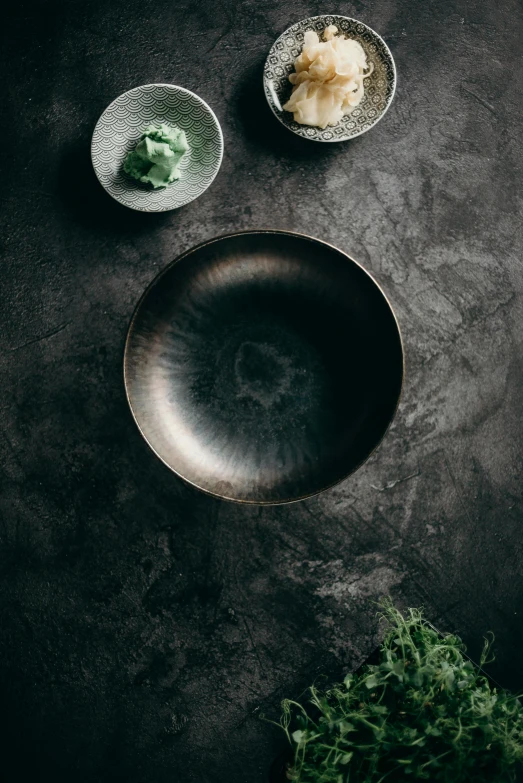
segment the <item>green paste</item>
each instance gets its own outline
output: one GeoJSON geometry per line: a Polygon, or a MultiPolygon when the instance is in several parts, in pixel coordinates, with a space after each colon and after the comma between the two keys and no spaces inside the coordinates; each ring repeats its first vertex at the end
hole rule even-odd
{"type": "Polygon", "coordinates": [[[124,171],[131,177],[140,182],[152,185],[154,189],[164,187],[180,178],[179,164],[184,154],[188,151],[189,147],[184,131],[176,127],[170,127],[162,123],[159,127],[151,125],[145,129],[135,149],[129,152],[124,163],[124,171]]]}

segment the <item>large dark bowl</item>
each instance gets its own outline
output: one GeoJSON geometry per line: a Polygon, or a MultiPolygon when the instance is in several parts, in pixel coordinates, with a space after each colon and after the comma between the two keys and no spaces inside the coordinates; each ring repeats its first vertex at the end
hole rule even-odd
{"type": "Polygon", "coordinates": [[[405,367],[400,333],[393,311],[381,289],[367,272],[343,252],[317,239],[282,231],[252,231],[220,237],[192,249],[170,264],[146,290],[131,320],[125,349],[124,374],[129,404],[140,431],[157,456],[181,478],[205,492],[230,500],[258,504],[275,504],[299,500],[329,488],[354,471],[379,444],[396,411],[405,367]]]}

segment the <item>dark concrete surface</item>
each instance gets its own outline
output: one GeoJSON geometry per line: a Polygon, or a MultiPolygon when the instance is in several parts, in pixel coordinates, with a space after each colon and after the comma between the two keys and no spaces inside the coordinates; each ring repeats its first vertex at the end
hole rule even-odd
{"type": "Polygon", "coordinates": [[[378,639],[374,601],[388,592],[402,605],[424,604],[434,624],[461,632],[474,654],[488,629],[498,636],[494,675],[510,688],[523,688],[521,661],[523,597],[522,410],[521,136],[523,6],[516,0],[365,0],[326,5],[315,1],[264,2],[53,0],[11,3],[3,15],[0,54],[2,80],[1,301],[2,362],[0,612],[1,781],[262,783],[282,740],[275,728],[259,720],[260,712],[276,717],[281,696],[295,696],[321,672],[333,677],[363,661],[378,639]],[[179,253],[212,235],[252,227],[292,228],[331,241],[361,261],[381,282],[397,311],[407,350],[407,383],[395,424],[376,454],[357,474],[321,497],[292,506],[260,509],[223,504],[183,486],[149,451],[130,418],[122,386],[122,345],[134,304],[158,270],[179,253]],[[328,11],[354,15],[380,32],[391,46],[399,72],[397,96],[386,118],[368,134],[342,146],[303,143],[278,125],[263,102],[260,70],[271,43],[292,21],[328,11]],[[154,215],[132,213],[114,202],[100,189],[90,168],[89,143],[94,124],[107,103],[129,87],[158,80],[191,88],[212,105],[222,125],[227,147],[218,179],[199,200],[176,212],[154,215]]]}

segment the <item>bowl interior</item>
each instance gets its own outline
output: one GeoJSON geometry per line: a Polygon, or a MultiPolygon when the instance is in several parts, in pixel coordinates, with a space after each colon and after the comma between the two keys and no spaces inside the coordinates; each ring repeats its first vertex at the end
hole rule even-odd
{"type": "Polygon", "coordinates": [[[223,140],[219,124],[213,112],[202,99],[185,89],[172,85],[157,84],[138,87],[118,97],[105,111],[100,118],[94,131],[92,145],[92,160],[97,176],[107,191],[120,202],[135,209],[146,211],[159,211],[176,208],[191,201],[202,193],[212,182],[220,166],[223,153],[223,140]],[[162,123],[179,127],[185,131],[190,148],[182,159],[180,166],[181,179],[162,189],[153,190],[134,181],[123,172],[123,163],[128,152],[137,144],[145,127],[151,124],[158,125],[162,123]]]}
{"type": "Polygon", "coordinates": [[[351,473],[379,443],[395,412],[402,382],[403,360],[401,341],[394,315],[379,287],[359,265],[331,246],[298,235],[264,232],[227,236],[196,249],[166,269],[145,294],[130,325],[125,356],[125,379],[131,408],[142,433],[157,455],[183,478],[207,492],[239,501],[258,503],[280,503],[315,494],[351,473]]]}
{"type": "Polygon", "coordinates": [[[387,110],[394,96],[396,81],[395,65],[389,48],[380,36],[373,30],[363,23],[351,18],[337,15],[324,15],[305,19],[291,26],[276,41],[270,51],[265,64],[264,73],[264,89],[270,107],[278,119],[292,131],[301,136],[316,141],[344,141],[362,134],[368,130],[380,120],[387,110]],[[320,36],[326,27],[332,24],[336,25],[340,33],[359,42],[365,51],[368,63],[373,63],[373,72],[364,81],[365,92],[361,103],[356,107],[335,126],[324,129],[300,125],[294,121],[293,115],[281,108],[289,98],[292,90],[288,77],[294,70],[294,61],[303,49],[304,35],[307,30],[315,30],[320,36]]]}

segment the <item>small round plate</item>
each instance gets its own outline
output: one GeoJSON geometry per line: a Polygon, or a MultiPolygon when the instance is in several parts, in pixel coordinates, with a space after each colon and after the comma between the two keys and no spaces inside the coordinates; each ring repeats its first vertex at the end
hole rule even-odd
{"type": "Polygon", "coordinates": [[[126,206],[136,210],[151,212],[166,211],[180,207],[197,198],[209,187],[219,170],[223,155],[223,137],[219,123],[213,111],[201,98],[185,88],[167,84],[148,84],[129,90],[111,103],[98,120],[92,138],[91,154],[94,170],[101,184],[112,197],[126,206]],[[185,131],[191,149],[183,157],[180,166],[181,178],[165,188],[154,190],[134,181],[123,172],[123,164],[127,154],[137,143],[147,125],[161,123],[177,126],[185,131]]]}
{"type": "Polygon", "coordinates": [[[188,251],[164,270],[146,290],[132,318],[125,347],[124,374],[127,396],[136,424],[152,449],[178,476],[203,491],[229,500],[258,504],[275,504],[295,501],[321,492],[353,472],[379,444],[394,415],[402,386],[403,352],[398,325],[387,299],[373,278],[345,253],[321,241],[282,231],[251,231],[217,238],[188,251]]]}
{"type": "Polygon", "coordinates": [[[277,40],[271,48],[264,67],[264,90],[270,108],[283,125],[298,135],[314,141],[327,142],[345,141],[363,134],[375,125],[385,114],[393,99],[396,86],[396,70],[392,55],[386,43],[375,31],[361,22],[348,17],[335,15],[322,15],[305,19],[289,27],[277,40]],[[374,66],[372,74],[364,80],[365,93],[361,103],[335,126],[324,129],[302,125],[294,121],[293,114],[282,109],[292,92],[292,86],[287,77],[294,71],[294,62],[302,50],[305,31],[314,30],[320,35],[328,25],[336,25],[340,33],[359,42],[365,51],[368,63],[372,62],[374,66]]]}

